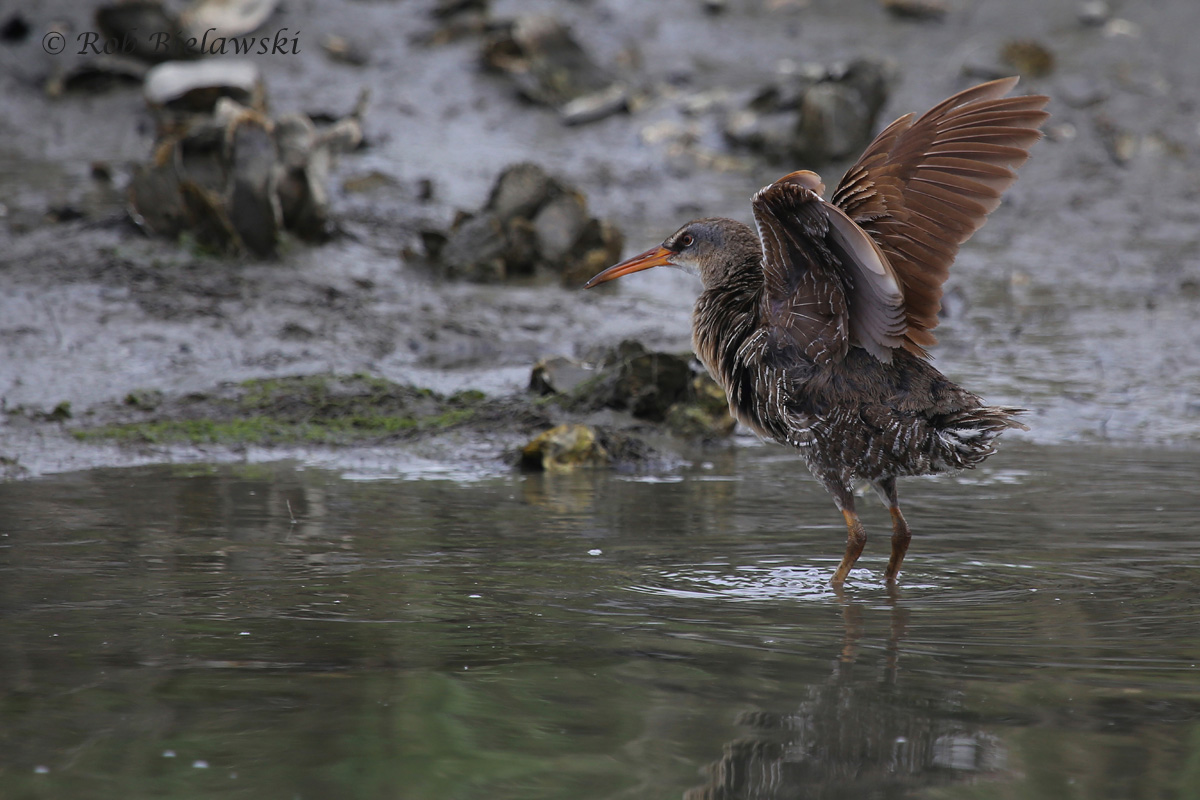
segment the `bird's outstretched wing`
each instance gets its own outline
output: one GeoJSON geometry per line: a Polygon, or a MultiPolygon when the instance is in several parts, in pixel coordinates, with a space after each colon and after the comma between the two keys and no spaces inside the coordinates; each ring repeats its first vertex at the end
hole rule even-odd
{"type": "Polygon", "coordinates": [[[820,179],[812,172],[803,171],[790,174],[759,191],[753,199],[753,210],[763,248],[764,289],[760,315],[773,352],[781,354],[797,350],[813,363],[826,364],[842,359],[852,344],[860,345],[883,361],[890,361],[892,349],[903,345],[905,329],[903,294],[898,277],[877,244],[839,208],[822,199],[820,179]]]}
{"type": "Polygon", "coordinates": [[[1004,78],[972,87],[943,101],[914,122],[911,113],[895,121],[878,135],[855,165],[848,170],[830,200],[877,243],[902,284],[906,328],[903,345],[915,354],[926,355],[923,347],[937,343],[931,331],[937,324],[943,285],[959,247],[985,223],[987,215],[999,205],[1001,195],[1016,179],[1016,170],[1029,158],[1029,149],[1041,136],[1038,129],[1049,116],[1043,109],[1050,98],[1040,95],[1004,97],[1017,83],[1017,78],[1004,78]]]}

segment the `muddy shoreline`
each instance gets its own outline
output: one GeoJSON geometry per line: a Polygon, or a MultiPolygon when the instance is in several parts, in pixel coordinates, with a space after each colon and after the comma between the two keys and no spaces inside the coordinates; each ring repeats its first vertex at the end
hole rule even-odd
{"type": "MultiPolygon", "coordinates": [[[[74,33],[89,28],[93,4],[47,3],[23,14],[32,32],[25,40],[0,42],[0,209],[0,477],[22,478],[66,470],[186,460],[359,459],[384,472],[400,463],[509,465],[513,450],[543,423],[458,425],[399,442],[118,442],[75,435],[123,421],[129,395],[154,392],[172,401],[242,382],[305,376],[357,374],[438,393],[479,392],[497,407],[525,394],[533,364],[548,356],[579,358],[629,338],[668,353],[686,351],[694,282],[680,273],[644,274],[606,292],[586,293],[541,277],[494,285],[449,280],[408,258],[425,228],[449,226],[459,210],[480,208],[497,174],[515,162],[533,160],[585,193],[590,210],[623,230],[628,253],[650,246],[691,216],[721,214],[746,219],[753,190],[801,164],[782,164],[730,146],[721,135],[720,116],[782,71],[876,55],[896,70],[880,122],[925,107],[1002,64],[1005,42],[1036,39],[1056,56],[1050,75],[1024,79],[1021,88],[1052,95],[1052,126],[1005,203],[962,253],[952,273],[936,359],[940,369],[992,402],[1029,407],[1031,431],[1011,438],[1048,446],[1069,443],[1194,449],[1200,442],[1200,203],[1200,138],[1195,125],[1200,47],[1190,35],[1191,2],[1113,3],[1109,25],[1084,24],[1076,2],[954,2],[941,22],[899,20],[872,2],[733,3],[713,15],[701,3],[494,2],[488,14],[497,20],[542,10],[581,32],[589,53],[630,87],[630,109],[584,125],[565,126],[554,111],[522,101],[505,78],[479,69],[480,33],[427,44],[438,23],[424,7],[383,3],[286,4],[262,28],[302,30],[299,55],[258,57],[273,111],[345,116],[363,86],[373,93],[363,124],[365,147],[339,158],[329,182],[334,234],[324,245],[286,239],[277,259],[214,257],[178,241],[148,238],[128,221],[124,188],[153,145],[153,124],[136,84],[47,95],[47,83],[78,57],[44,53],[40,35],[56,25],[74,33]],[[319,45],[329,35],[347,37],[367,56],[363,65],[334,61],[319,45]]],[[[832,184],[845,164],[818,168],[832,184]]]]}

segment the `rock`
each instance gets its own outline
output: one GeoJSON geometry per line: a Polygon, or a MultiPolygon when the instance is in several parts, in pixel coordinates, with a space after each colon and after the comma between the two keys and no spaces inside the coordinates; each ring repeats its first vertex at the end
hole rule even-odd
{"type": "Polygon", "coordinates": [[[180,21],[164,7],[160,0],[128,0],[100,7],[95,13],[96,25],[107,41],[119,48],[122,54],[153,63],[193,58],[198,54],[185,49],[186,37],[180,36],[180,21]],[[155,34],[167,34],[157,39],[153,38],[155,34]]]}
{"type": "Polygon", "coordinates": [[[872,121],[860,99],[852,89],[832,83],[823,83],[814,87],[805,97],[793,146],[798,157],[806,163],[824,163],[860,151],[872,121]]]}
{"type": "Polygon", "coordinates": [[[416,182],[416,195],[418,202],[427,203],[433,200],[435,196],[435,186],[434,181],[429,177],[419,178],[416,182]]]}
{"type": "Polygon", "coordinates": [[[147,411],[153,411],[162,404],[164,396],[162,391],[151,389],[137,389],[128,393],[124,399],[124,405],[147,411]]]}
{"type": "Polygon", "coordinates": [[[29,35],[31,28],[27,20],[18,12],[10,15],[0,26],[0,41],[9,44],[16,44],[24,41],[29,35]]]}
{"type": "Polygon", "coordinates": [[[559,110],[561,120],[568,125],[578,125],[593,122],[623,111],[627,111],[629,107],[629,93],[626,86],[619,84],[614,84],[606,89],[576,98],[562,105],[559,110]]]}
{"type": "Polygon", "coordinates": [[[533,102],[557,108],[569,124],[580,124],[598,119],[627,107],[628,98],[625,89],[614,81],[610,73],[597,65],[575,39],[569,29],[550,16],[526,16],[500,26],[485,41],[482,54],[483,65],[488,69],[506,74],[523,97],[533,102]]]}
{"type": "Polygon", "coordinates": [[[46,215],[47,222],[56,223],[61,223],[70,222],[82,219],[86,216],[85,212],[76,206],[67,203],[51,205],[47,210],[46,215]]]}
{"type": "Polygon", "coordinates": [[[392,189],[398,186],[398,181],[393,177],[377,170],[348,176],[342,183],[342,190],[349,194],[371,194],[386,189],[392,189]]]}
{"type": "Polygon", "coordinates": [[[414,39],[419,43],[434,45],[446,44],[470,36],[484,33],[488,27],[488,0],[437,0],[430,14],[438,23],[433,30],[417,35],[414,39]]]}
{"type": "Polygon", "coordinates": [[[918,20],[942,20],[948,11],[948,7],[944,0],[882,0],[883,7],[893,15],[897,17],[918,20]]]}
{"type": "Polygon", "coordinates": [[[313,122],[306,114],[291,113],[276,118],[274,132],[280,165],[286,168],[303,167],[308,159],[308,155],[315,145],[317,136],[316,127],[313,122]]]}
{"type": "Polygon", "coordinates": [[[1109,3],[1104,0],[1087,0],[1078,4],[1077,17],[1083,25],[1095,27],[1103,26],[1111,19],[1112,11],[1109,3]]]}
{"type": "Polygon", "coordinates": [[[437,0],[431,12],[435,18],[447,18],[466,13],[486,13],[488,5],[488,0],[437,0]]]}
{"type": "Polygon", "coordinates": [[[461,213],[447,232],[422,231],[426,260],[448,277],[480,281],[495,281],[543,273],[556,274],[566,283],[578,283],[619,258],[623,237],[613,225],[590,216],[584,196],[565,182],[551,176],[535,164],[523,163],[505,168],[494,185],[485,206],[477,212],[461,213]]]}
{"type": "Polygon", "coordinates": [[[146,233],[171,238],[178,236],[187,226],[188,214],[182,198],[180,183],[173,162],[135,166],[128,190],[129,214],[134,223],[146,233]]]}
{"type": "Polygon", "coordinates": [[[55,406],[53,410],[44,415],[44,420],[52,422],[61,422],[72,418],[71,403],[68,401],[62,401],[55,406]]]}
{"type": "Polygon", "coordinates": [[[553,428],[537,436],[521,449],[520,464],[523,468],[551,472],[570,471],[580,467],[603,467],[612,463],[612,457],[599,441],[595,431],[587,426],[576,424],[564,424],[553,428]]]}
{"type": "Polygon", "coordinates": [[[551,197],[563,188],[540,167],[533,163],[525,162],[513,165],[502,171],[491,191],[485,207],[503,221],[507,221],[515,217],[529,217],[551,197]]]}
{"type": "Polygon", "coordinates": [[[592,218],[588,222],[575,246],[565,259],[558,264],[563,284],[569,286],[580,286],[591,277],[619,260],[624,244],[623,234],[613,225],[605,220],[592,218]]]}
{"type": "Polygon", "coordinates": [[[1095,120],[1095,127],[1107,152],[1114,163],[1120,166],[1125,166],[1137,154],[1141,143],[1139,137],[1121,127],[1105,114],[1099,114],[1095,120]]]}
{"type": "Polygon", "coordinates": [[[466,279],[478,282],[493,282],[509,277],[506,259],[509,247],[504,225],[496,215],[489,213],[483,213],[467,218],[449,233],[439,255],[447,277],[466,279]]]}
{"type": "Polygon", "coordinates": [[[334,61],[352,66],[365,66],[369,61],[369,57],[365,49],[357,42],[338,35],[327,35],[322,42],[322,48],[330,58],[334,61]]]}
{"type": "Polygon", "coordinates": [[[570,395],[575,393],[582,384],[597,377],[596,370],[580,362],[563,357],[553,357],[540,360],[532,369],[529,386],[530,391],[542,396],[553,395],[570,395]]]}
{"type": "Polygon", "coordinates": [[[46,91],[49,96],[56,97],[66,92],[80,92],[88,94],[97,94],[122,86],[130,86],[143,83],[148,68],[142,62],[126,56],[114,55],[102,55],[91,58],[81,59],[71,64],[66,71],[49,79],[46,85],[46,91]]]}
{"type": "Polygon", "coordinates": [[[289,114],[275,120],[274,135],[278,156],[276,189],[284,227],[290,230],[301,231],[305,238],[319,238],[324,234],[328,212],[328,196],[320,177],[327,169],[324,156],[318,156],[318,163],[314,164],[313,155],[317,138],[316,128],[308,117],[302,114],[289,114]]]}
{"type": "Polygon", "coordinates": [[[627,340],[605,355],[604,363],[605,368],[597,379],[575,398],[577,404],[594,407],[607,407],[629,411],[635,417],[658,422],[665,420],[669,408],[675,404],[691,400],[692,372],[689,359],[674,354],[648,351],[639,342],[627,340]]]}
{"type": "Polygon", "coordinates": [[[558,261],[568,256],[576,246],[589,222],[589,218],[586,200],[577,192],[561,193],[547,202],[540,208],[532,221],[538,251],[543,258],[553,261],[558,261]]]}
{"type": "Polygon", "coordinates": [[[812,165],[855,155],[870,142],[878,113],[886,101],[892,70],[879,62],[859,59],[843,67],[820,68],[786,73],[772,83],[759,89],[742,110],[728,114],[723,133],[732,144],[754,150],[773,160],[799,161],[812,165]]]}
{"type": "Polygon", "coordinates": [[[742,110],[733,113],[726,119],[724,131],[726,138],[734,144],[756,151],[768,159],[776,161],[784,161],[794,158],[793,152],[794,133],[798,117],[794,111],[759,112],[742,110]]]}
{"type": "Polygon", "coordinates": [[[730,436],[737,424],[730,414],[725,393],[708,374],[695,374],[692,380],[692,392],[688,400],[674,404],[668,409],[665,421],[669,430],[677,436],[694,439],[713,440],[730,436]]]}
{"type": "Polygon", "coordinates": [[[280,201],[276,193],[277,153],[268,118],[247,110],[230,124],[229,139],[231,150],[231,183],[227,205],[229,216],[242,241],[251,252],[262,257],[274,255],[283,220],[280,201]]]}
{"type": "Polygon", "coordinates": [[[635,340],[626,340],[613,348],[593,354],[591,364],[558,357],[543,360],[534,367],[530,381],[530,390],[544,396],[557,396],[561,405],[576,411],[594,411],[607,408],[626,411],[639,420],[666,424],[667,429],[676,435],[688,438],[714,439],[730,435],[735,424],[729,413],[725,394],[707,374],[693,370],[690,356],[651,351],[635,340]]]}
{"type": "Polygon", "coordinates": [[[675,355],[658,352],[648,352],[623,361],[619,368],[616,379],[612,386],[608,404],[617,408],[626,408],[636,417],[660,422],[665,420],[668,410],[676,404],[689,398],[692,374],[688,360],[675,355]]]}
{"type": "Polygon", "coordinates": [[[250,252],[262,257],[275,255],[283,228],[312,241],[328,236],[329,195],[327,187],[333,155],[359,146],[362,137],[361,119],[368,96],[361,94],[352,114],[320,129],[304,114],[288,114],[274,121],[260,110],[266,105],[256,67],[234,61],[158,65],[148,75],[145,90],[149,104],[163,113],[153,164],[135,169],[129,188],[130,216],[146,232],[172,237],[189,231],[201,246],[220,253],[250,252]],[[253,100],[260,108],[249,108],[233,100],[225,90],[232,85],[241,91],[233,93],[253,100]]]}
{"type": "Polygon", "coordinates": [[[1053,72],[1055,65],[1055,58],[1052,52],[1044,45],[1038,42],[1030,40],[1013,40],[1008,42],[1002,47],[1000,55],[1003,61],[1014,68],[1023,76],[1036,77],[1044,77],[1053,72]]]}
{"type": "Polygon", "coordinates": [[[234,255],[243,248],[243,243],[226,210],[223,198],[211,191],[191,181],[184,180],[180,184],[180,190],[187,217],[187,229],[201,248],[222,255],[234,255]]]}

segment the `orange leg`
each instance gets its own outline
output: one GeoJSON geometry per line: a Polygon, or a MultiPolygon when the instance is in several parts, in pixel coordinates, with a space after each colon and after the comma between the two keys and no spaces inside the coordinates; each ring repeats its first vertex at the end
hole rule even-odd
{"type": "Polygon", "coordinates": [[[885,576],[889,582],[895,582],[903,559],[906,553],[912,537],[909,527],[898,506],[889,507],[893,523],[892,550],[885,576]]]}
{"type": "Polygon", "coordinates": [[[897,579],[898,573],[912,537],[911,531],[899,507],[895,478],[887,478],[875,483],[875,488],[888,507],[892,519],[893,533],[891,540],[892,547],[891,554],[885,575],[887,581],[893,584],[897,579]]]}
{"type": "Polygon", "coordinates": [[[851,506],[842,509],[847,528],[847,546],[842,560],[833,577],[831,582],[836,585],[841,585],[845,580],[853,566],[863,551],[866,541],[866,533],[855,512],[851,506]]]}

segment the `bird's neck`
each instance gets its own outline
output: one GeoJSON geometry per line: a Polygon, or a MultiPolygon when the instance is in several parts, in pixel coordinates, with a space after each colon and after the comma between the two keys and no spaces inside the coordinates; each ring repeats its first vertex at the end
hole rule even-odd
{"type": "Polygon", "coordinates": [[[714,284],[706,287],[697,300],[693,312],[693,349],[713,377],[729,394],[732,384],[736,381],[737,355],[740,347],[755,330],[763,287],[763,275],[758,255],[730,269],[714,284]]]}

